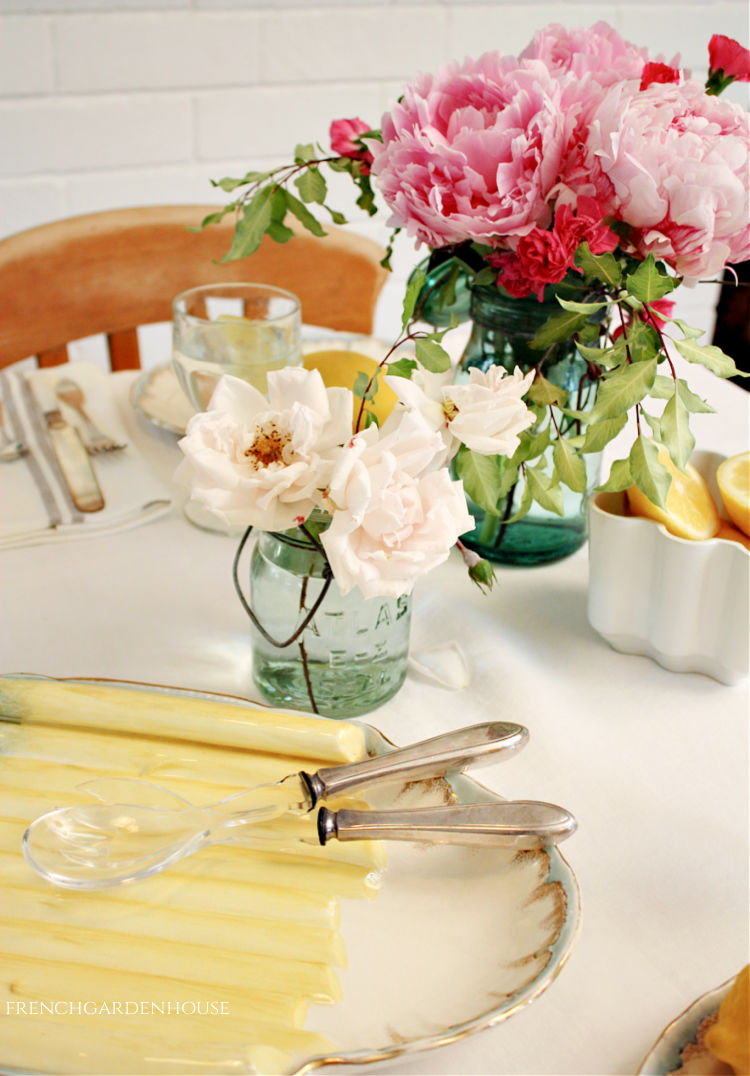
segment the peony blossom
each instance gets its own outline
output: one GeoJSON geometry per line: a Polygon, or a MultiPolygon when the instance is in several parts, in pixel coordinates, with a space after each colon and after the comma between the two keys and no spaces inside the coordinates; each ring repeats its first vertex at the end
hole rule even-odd
{"type": "Polygon", "coordinates": [[[750,81],[750,51],[742,46],[736,41],[724,35],[714,34],[709,43],[709,57],[710,73],[722,72],[724,77],[743,82],[750,81]]]}
{"type": "Polygon", "coordinates": [[[629,239],[633,249],[643,258],[652,253],[689,279],[719,273],[725,263],[750,258],[750,226],[748,222],[748,149],[750,134],[747,115],[738,105],[709,96],[698,82],[690,81],[680,85],[654,84],[641,93],[626,83],[609,90],[594,115],[587,140],[588,164],[610,184],[609,212],[632,227],[629,239]]]}
{"type": "Polygon", "coordinates": [[[649,58],[647,49],[639,48],[623,39],[617,31],[601,20],[590,28],[581,27],[569,29],[559,24],[551,24],[536,33],[527,47],[520,55],[520,59],[537,59],[542,61],[557,75],[570,78],[579,84],[583,81],[592,81],[602,88],[623,80],[640,79],[643,69],[649,58]]]}
{"type": "Polygon", "coordinates": [[[359,140],[359,136],[371,130],[370,125],[358,118],[333,120],[330,126],[329,136],[332,150],[340,156],[361,161],[361,171],[365,174],[369,174],[373,154],[359,140]]]}
{"type": "Polygon", "coordinates": [[[435,76],[422,75],[407,87],[402,98],[382,119],[383,144],[372,143],[378,187],[393,213],[388,224],[404,228],[408,234],[434,248],[473,239],[487,243],[497,236],[521,236],[536,226],[546,227],[552,218],[547,198],[560,177],[564,152],[570,139],[574,119],[561,108],[561,87],[542,62],[530,60],[520,64],[513,58],[489,53],[460,67],[451,63],[435,76]]]}
{"type": "Polygon", "coordinates": [[[325,388],[319,372],[290,367],[268,373],[268,400],[251,385],[233,376],[221,377],[207,410],[190,418],[185,436],[179,443],[185,457],[179,475],[190,478],[193,498],[203,504],[230,526],[254,526],[267,530],[283,530],[303,522],[320,500],[320,490],[326,486],[331,476],[335,451],[351,436],[352,393],[344,388],[325,388]]]}
{"type": "Polygon", "coordinates": [[[451,384],[452,372],[437,375],[421,369],[412,373],[411,379],[392,377],[386,379],[405,407],[412,412],[417,412],[431,428],[442,434],[445,448],[444,458],[451,459],[461,444],[482,455],[512,455],[518,446],[520,433],[535,422],[534,416],[522,399],[534,380],[534,370],[524,376],[517,367],[511,376],[501,366],[493,365],[485,372],[475,368],[470,370],[468,383],[451,384]]]}
{"type": "Polygon", "coordinates": [[[417,578],[446,560],[459,535],[473,527],[473,521],[467,510],[462,484],[451,480],[446,468],[434,469],[432,465],[443,444],[418,415],[408,414],[390,418],[381,431],[372,426],[354,436],[340,455],[323,505],[332,513],[332,522],[320,536],[336,582],[344,595],[357,585],[366,598],[380,595],[397,596],[410,593],[417,578]]]}

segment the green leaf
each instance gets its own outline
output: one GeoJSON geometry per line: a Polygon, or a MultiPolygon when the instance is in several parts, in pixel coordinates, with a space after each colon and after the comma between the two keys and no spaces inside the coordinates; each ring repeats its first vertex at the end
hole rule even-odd
{"type": "Polygon", "coordinates": [[[303,172],[294,182],[304,203],[312,203],[323,204],[327,194],[327,187],[325,179],[317,167],[310,167],[303,172]]]}
{"type": "Polygon", "coordinates": [[[588,347],[577,342],[577,349],[585,360],[605,369],[611,369],[624,363],[627,359],[624,340],[621,336],[611,348],[588,347]]]}
{"type": "Polygon", "coordinates": [[[451,369],[451,361],[450,357],[443,347],[434,340],[417,338],[415,342],[415,352],[418,362],[428,371],[434,373],[444,373],[451,369]]]}
{"type": "Polygon", "coordinates": [[[599,338],[601,329],[600,325],[592,321],[588,321],[578,332],[578,336],[577,341],[578,345],[583,344],[591,344],[599,338]]]}
{"type": "Polygon", "coordinates": [[[689,411],[680,397],[678,388],[666,405],[662,414],[660,426],[663,443],[667,448],[673,461],[679,470],[684,470],[695,446],[695,440],[689,428],[689,411]]]}
{"type": "Polygon", "coordinates": [[[294,154],[294,159],[295,163],[304,163],[316,159],[318,155],[314,144],[311,143],[307,144],[299,144],[295,147],[294,154]]]}
{"type": "Polygon", "coordinates": [[[557,300],[560,306],[564,308],[566,311],[575,312],[587,315],[587,317],[608,306],[608,302],[581,302],[566,300],[557,295],[557,300]]]}
{"type": "Polygon", "coordinates": [[[654,302],[668,294],[679,285],[679,281],[662,272],[657,264],[653,254],[649,254],[633,273],[627,274],[626,283],[629,293],[641,302],[646,303],[654,302]]]}
{"type": "Polygon", "coordinates": [[[590,414],[590,421],[594,422],[621,416],[648,394],[656,377],[657,361],[655,358],[649,361],[630,365],[616,370],[599,381],[596,400],[590,414]]]}
{"type": "Polygon", "coordinates": [[[534,499],[528,483],[525,483],[521,490],[521,498],[519,506],[517,510],[506,522],[508,525],[516,522],[527,515],[533,504],[534,499]]]}
{"type": "Polygon", "coordinates": [[[622,271],[618,261],[610,251],[597,255],[591,253],[588,243],[584,241],[577,249],[575,257],[575,264],[583,272],[586,277],[598,280],[608,286],[615,287],[621,283],[622,277],[622,271]]]}
{"type": "Polygon", "coordinates": [[[564,406],[567,399],[567,391],[561,387],[554,384],[544,377],[541,373],[537,374],[528,393],[528,398],[531,402],[545,406],[555,405],[560,406],[564,406]]]}
{"type": "Polygon", "coordinates": [[[402,331],[405,331],[413,315],[419,295],[426,283],[426,277],[423,270],[418,267],[408,281],[404,296],[402,307],[402,331]]]}
{"type": "Polygon", "coordinates": [[[533,427],[529,430],[522,431],[519,437],[519,444],[511,459],[511,464],[517,464],[539,457],[551,443],[551,428],[549,422],[541,429],[533,427]]]}
{"type": "Polygon", "coordinates": [[[688,325],[682,320],[677,318],[673,318],[672,321],[679,329],[683,334],[686,339],[696,339],[705,334],[705,329],[700,329],[694,328],[688,325]]]}
{"type": "Polygon", "coordinates": [[[675,341],[675,345],[680,354],[689,362],[703,365],[717,376],[725,378],[737,375],[738,371],[733,359],[725,354],[721,349],[713,345],[699,345],[693,340],[688,339],[680,341],[675,341]]]}
{"type": "Polygon", "coordinates": [[[553,459],[556,474],[561,482],[574,492],[584,493],[587,485],[587,478],[585,462],[580,454],[576,452],[565,438],[558,438],[555,443],[553,451],[553,459]]]}
{"type": "Polygon", "coordinates": [[[352,391],[355,397],[370,401],[374,398],[378,390],[377,379],[380,370],[376,370],[374,375],[369,375],[361,371],[357,372],[352,391]]]}
{"type": "Polygon", "coordinates": [[[294,232],[284,224],[287,208],[286,192],[281,188],[277,188],[274,192],[271,199],[271,221],[267,230],[269,235],[274,241],[283,243],[288,241],[294,237],[294,232]]]}
{"type": "Polygon", "coordinates": [[[455,459],[456,474],[462,480],[465,491],[472,501],[487,512],[496,515],[503,467],[501,457],[480,455],[462,445],[455,459]]]}
{"type": "Polygon", "coordinates": [[[242,217],[237,222],[230,251],[222,258],[223,262],[241,259],[250,255],[257,250],[272,220],[271,200],[273,192],[269,186],[260,190],[245,206],[242,217]]]}
{"type": "Polygon", "coordinates": [[[387,375],[391,375],[400,377],[410,379],[412,372],[416,369],[418,365],[416,361],[408,358],[402,358],[388,364],[386,370],[387,375]]]}
{"type": "Polygon", "coordinates": [[[261,183],[273,176],[274,170],[264,172],[252,171],[240,178],[226,177],[219,180],[210,180],[212,186],[216,187],[228,193],[232,192],[240,187],[253,183],[261,183]]]}
{"type": "Polygon", "coordinates": [[[660,463],[658,457],[659,449],[655,443],[641,435],[636,440],[631,449],[629,458],[632,477],[638,487],[652,503],[664,509],[671,481],[670,473],[664,465],[660,463]]]}
{"type": "Polygon", "coordinates": [[[585,437],[581,451],[585,453],[592,453],[601,452],[621,431],[627,423],[627,413],[616,417],[589,424],[586,429],[585,437]]]}
{"type": "Polygon", "coordinates": [[[651,415],[642,409],[641,412],[641,417],[648,425],[652,433],[652,436],[654,440],[661,442],[662,438],[661,423],[661,418],[656,416],[651,415]]]}
{"type": "Polygon", "coordinates": [[[661,346],[658,334],[652,327],[644,323],[640,318],[635,318],[626,328],[624,334],[627,349],[632,362],[641,362],[650,360],[655,356],[661,354],[661,346]]]}
{"type": "Polygon", "coordinates": [[[602,491],[620,492],[630,487],[633,483],[630,462],[627,458],[613,461],[607,481],[597,488],[602,491]]]}
{"type": "Polygon", "coordinates": [[[337,225],[343,225],[347,223],[347,219],[344,214],[324,204],[323,208],[328,212],[333,223],[337,225]]]}
{"type": "Polygon", "coordinates": [[[497,271],[488,266],[486,266],[479,271],[474,277],[473,282],[474,285],[483,286],[488,286],[494,284],[497,278],[497,271]]]}
{"type": "Polygon", "coordinates": [[[209,226],[220,222],[228,212],[232,211],[235,206],[233,205],[229,205],[218,211],[211,213],[204,217],[200,224],[197,228],[190,227],[188,231],[198,232],[209,226]]]}
{"type": "Polygon", "coordinates": [[[537,331],[529,346],[535,350],[544,350],[553,344],[563,340],[569,339],[587,322],[587,315],[564,311],[560,313],[552,315],[537,331]]]}
{"type": "Polygon", "coordinates": [[[379,426],[379,422],[377,417],[375,413],[365,409],[364,414],[364,428],[366,429],[372,425],[379,426]]]}
{"type": "Polygon", "coordinates": [[[327,234],[320,223],[299,199],[298,199],[286,189],[285,194],[288,208],[305,228],[317,237],[323,237],[327,234]]]}
{"type": "Polygon", "coordinates": [[[684,404],[691,413],[715,413],[715,409],[698,395],[692,392],[684,380],[678,378],[677,383],[677,388],[680,398],[684,404]]]}
{"type": "Polygon", "coordinates": [[[542,469],[543,463],[535,466],[526,466],[525,475],[527,487],[533,498],[544,509],[560,516],[564,516],[563,492],[558,482],[552,477],[546,474],[542,469]]]}

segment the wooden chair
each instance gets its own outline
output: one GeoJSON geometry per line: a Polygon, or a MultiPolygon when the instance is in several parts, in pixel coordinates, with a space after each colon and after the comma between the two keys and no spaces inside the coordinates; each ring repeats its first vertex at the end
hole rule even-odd
{"type": "Polygon", "coordinates": [[[0,240],[0,367],[34,355],[41,367],[68,361],[67,344],[95,334],[106,334],[112,370],[140,367],[137,327],[171,320],[172,298],[189,287],[222,281],[262,282],[285,288],[300,297],[303,322],[355,333],[371,333],[376,302],[387,274],[378,263],[384,252],[375,242],[331,226],[325,238],[317,238],[299,228],[289,243],[279,245],[266,237],[258,251],[245,260],[216,265],[231,247],[234,219],[230,216],[201,232],[191,232],[217,206],[187,205],[124,209],[90,214],[36,227],[0,240]]]}

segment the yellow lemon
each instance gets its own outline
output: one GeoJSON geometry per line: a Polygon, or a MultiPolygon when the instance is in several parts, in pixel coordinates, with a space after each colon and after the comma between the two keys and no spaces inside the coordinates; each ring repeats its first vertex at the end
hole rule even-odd
{"type": "Polygon", "coordinates": [[[660,447],[658,460],[669,470],[672,480],[666,499],[666,507],[662,509],[654,504],[634,485],[627,490],[627,498],[633,514],[653,519],[664,524],[667,530],[674,535],[685,539],[702,540],[714,537],[718,531],[720,522],[716,506],[706,482],[691,464],[687,464],[685,471],[678,470],[665,447],[660,447]]]}
{"type": "Polygon", "coordinates": [[[750,966],[746,966],[736,978],[729,992],[720,1005],[717,1022],[707,1030],[705,1038],[706,1045],[718,1058],[730,1066],[736,1074],[750,1073],[750,966]]]}
{"type": "Polygon", "coordinates": [[[733,523],[746,535],[750,535],[750,451],[730,457],[723,461],[717,469],[717,481],[725,509],[733,523]]]}
{"type": "MultiPolygon", "coordinates": [[[[306,369],[318,369],[326,387],[342,387],[353,389],[357,374],[362,371],[370,379],[379,365],[375,360],[358,352],[344,349],[326,349],[310,352],[304,356],[303,364],[306,369]]],[[[373,399],[365,402],[365,409],[374,412],[381,426],[397,402],[397,395],[383,381],[383,371],[381,371],[377,384],[377,391],[373,399]]],[[[355,397],[353,411],[353,424],[357,421],[362,402],[360,398],[355,397]]],[[[359,427],[364,429],[364,417],[359,427]]]]}
{"type": "Polygon", "coordinates": [[[721,519],[719,529],[715,537],[720,539],[733,541],[744,545],[746,549],[750,550],[750,538],[727,521],[721,519]]]}

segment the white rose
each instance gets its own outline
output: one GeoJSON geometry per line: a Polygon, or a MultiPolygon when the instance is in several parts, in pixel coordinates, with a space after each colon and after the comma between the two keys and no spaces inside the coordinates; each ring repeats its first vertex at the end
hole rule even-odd
{"type": "Polygon", "coordinates": [[[342,452],[333,474],[325,505],[332,514],[332,522],[321,538],[339,589],[345,594],[357,585],[366,598],[381,595],[396,596],[409,593],[418,577],[446,560],[459,535],[473,527],[461,483],[452,481],[446,468],[433,469],[434,457],[443,450],[442,440],[417,413],[405,413],[379,430],[374,426],[356,435],[342,452]]]}
{"type": "Polygon", "coordinates": [[[192,497],[210,508],[229,525],[253,526],[266,530],[283,530],[303,522],[320,500],[320,491],[328,485],[338,447],[351,437],[352,393],[344,388],[326,389],[319,372],[290,367],[268,373],[268,399],[248,383],[229,375],[221,378],[207,410],[192,417],[180,446],[186,458],[178,470],[178,477],[190,479],[192,497]]]}
{"type": "Polygon", "coordinates": [[[525,377],[517,367],[511,376],[501,366],[492,365],[485,373],[475,367],[470,370],[468,383],[452,384],[453,373],[434,374],[419,368],[414,371],[411,378],[387,377],[386,381],[407,409],[419,412],[432,429],[441,434],[445,448],[443,461],[452,459],[461,443],[481,455],[512,455],[519,443],[518,434],[534,423],[534,416],[522,399],[535,377],[532,370],[525,377]]]}

